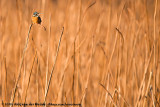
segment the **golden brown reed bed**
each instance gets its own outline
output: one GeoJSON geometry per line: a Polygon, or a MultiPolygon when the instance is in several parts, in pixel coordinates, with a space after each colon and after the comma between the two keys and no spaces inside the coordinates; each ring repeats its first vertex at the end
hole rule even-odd
{"type": "Polygon", "coordinates": [[[90,1],[82,0],[0,0],[0,62],[1,60],[0,69],[1,73],[0,74],[0,101],[7,102],[12,102],[15,86],[17,86],[15,93],[14,102],[18,103],[27,103],[44,102],[47,88],[53,66],[55,67],[52,74],[51,81],[46,99],[46,103],[57,103],[76,104],[81,103],[82,107],[105,107],[116,106],[120,107],[135,106],[143,107],[150,106],[160,106],[160,70],[159,66],[160,58],[159,48],[160,44],[160,2],[157,0],[107,0],[88,0],[90,1]],[[31,17],[34,11],[37,11],[41,13],[42,25],[46,27],[46,32],[41,25],[33,25],[30,33],[28,45],[25,54],[23,52],[25,45],[29,27],[31,23],[31,17]],[[62,31],[63,26],[64,30],[56,62],[54,66],[59,41],[62,31]],[[24,55],[24,59],[22,62],[23,54],[24,55]],[[15,84],[18,79],[17,85],[15,84]]]}

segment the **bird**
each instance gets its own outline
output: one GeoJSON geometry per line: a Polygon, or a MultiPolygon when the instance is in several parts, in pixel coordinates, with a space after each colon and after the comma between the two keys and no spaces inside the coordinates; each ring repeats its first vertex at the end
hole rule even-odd
{"type": "Polygon", "coordinates": [[[34,12],[32,18],[32,24],[41,24],[42,20],[41,21],[40,13],[36,12],[34,12]]]}
{"type": "Polygon", "coordinates": [[[35,11],[32,16],[32,24],[37,24],[41,25],[44,29],[46,32],[46,28],[42,25],[41,24],[42,21],[40,15],[42,13],[39,13],[35,11]]]}

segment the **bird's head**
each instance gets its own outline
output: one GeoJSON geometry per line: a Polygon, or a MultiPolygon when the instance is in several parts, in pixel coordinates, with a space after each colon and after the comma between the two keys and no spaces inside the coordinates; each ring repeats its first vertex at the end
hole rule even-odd
{"type": "Polygon", "coordinates": [[[33,15],[33,17],[39,17],[40,13],[36,12],[34,12],[33,15]]]}

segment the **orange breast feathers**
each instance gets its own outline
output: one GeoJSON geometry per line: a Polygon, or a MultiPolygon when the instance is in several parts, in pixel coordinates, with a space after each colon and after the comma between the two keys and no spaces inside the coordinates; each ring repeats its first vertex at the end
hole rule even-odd
{"type": "Polygon", "coordinates": [[[42,22],[40,17],[32,17],[32,23],[35,24],[41,24],[41,22],[42,22]]]}

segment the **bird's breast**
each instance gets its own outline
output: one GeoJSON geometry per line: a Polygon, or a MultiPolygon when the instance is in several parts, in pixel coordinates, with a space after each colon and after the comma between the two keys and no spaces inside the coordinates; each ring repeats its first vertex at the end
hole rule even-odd
{"type": "Polygon", "coordinates": [[[35,24],[41,24],[41,18],[39,17],[32,17],[32,23],[35,24]]]}

